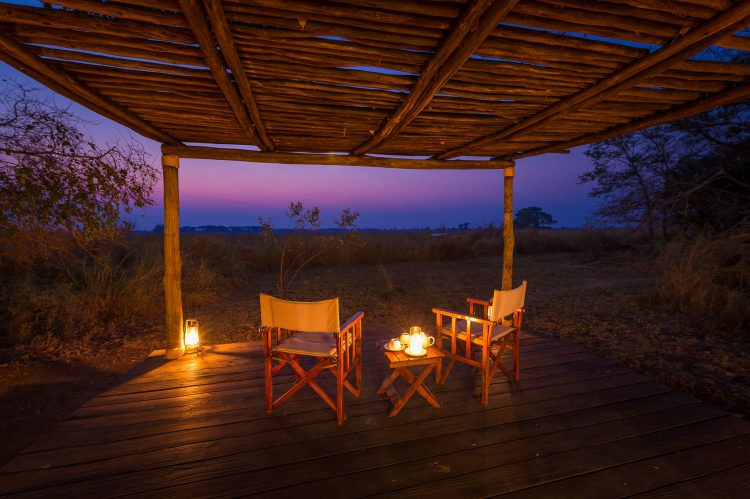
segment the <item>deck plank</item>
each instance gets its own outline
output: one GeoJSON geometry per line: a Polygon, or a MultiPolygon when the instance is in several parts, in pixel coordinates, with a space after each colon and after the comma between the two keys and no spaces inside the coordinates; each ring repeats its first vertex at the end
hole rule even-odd
{"type": "MultiPolygon", "coordinates": [[[[443,388],[426,382],[443,406],[435,410],[420,398],[412,398],[396,418],[388,418],[389,401],[375,392],[389,371],[386,359],[369,340],[364,343],[363,394],[346,400],[346,427],[337,428],[333,412],[309,389],[299,392],[271,418],[264,411],[262,354],[259,343],[223,345],[168,363],[156,357],[147,359],[111,388],[90,399],[71,416],[0,469],[0,494],[97,497],[133,494],[156,496],[235,496],[239,494],[358,496],[499,495],[510,492],[527,496],[608,495],[689,493],[693,490],[711,491],[715,483],[727,490],[739,490],[750,462],[750,423],[553,338],[524,333],[522,347],[522,374],[520,383],[510,383],[499,373],[490,387],[490,406],[480,406],[477,372],[458,365],[443,388]],[[723,455],[730,456],[701,465],[702,456],[723,455]]],[[[368,338],[389,338],[386,332],[367,332],[368,338]]],[[[293,377],[280,377],[279,393],[293,377]]],[[[330,390],[330,380],[321,385],[330,390]]]]}

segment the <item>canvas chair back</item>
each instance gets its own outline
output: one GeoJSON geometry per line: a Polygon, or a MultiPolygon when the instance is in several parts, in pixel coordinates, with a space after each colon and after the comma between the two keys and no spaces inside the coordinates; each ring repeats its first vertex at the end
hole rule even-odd
{"type": "Polygon", "coordinates": [[[315,332],[340,332],[339,315],[339,298],[312,302],[283,300],[266,294],[261,293],[260,298],[262,326],[271,327],[278,327],[292,331],[315,332]]]}
{"type": "Polygon", "coordinates": [[[525,295],[527,282],[523,281],[521,285],[514,289],[505,291],[495,290],[493,297],[491,314],[489,320],[497,322],[512,314],[517,310],[524,307],[525,303],[525,295]]]}

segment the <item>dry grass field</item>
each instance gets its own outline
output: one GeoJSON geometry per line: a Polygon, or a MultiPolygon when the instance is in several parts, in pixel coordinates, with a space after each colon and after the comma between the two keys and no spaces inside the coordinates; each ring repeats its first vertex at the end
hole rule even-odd
{"type": "MultiPolygon", "coordinates": [[[[520,234],[514,274],[516,283],[528,280],[526,328],[562,338],[665,383],[685,390],[724,408],[750,416],[750,339],[740,326],[733,329],[698,319],[664,300],[664,269],[654,248],[636,244],[635,236],[554,231],[520,234]]],[[[160,281],[160,243],[158,235],[137,236],[117,264],[87,265],[88,284],[75,293],[67,283],[64,292],[48,283],[44,290],[24,279],[26,296],[12,295],[6,303],[8,320],[19,331],[34,317],[24,336],[12,337],[7,329],[0,360],[0,439],[4,440],[1,463],[34,439],[38,430],[59,419],[145,357],[153,349],[161,347],[163,336],[160,281]],[[77,313],[67,321],[45,319],[46,335],[39,332],[41,318],[45,312],[54,317],[77,313]],[[23,309],[29,317],[12,314],[23,309]]],[[[343,317],[359,309],[365,312],[365,328],[400,331],[414,324],[433,329],[432,306],[466,310],[466,296],[488,298],[500,279],[499,238],[496,233],[461,233],[439,240],[420,233],[365,234],[356,246],[331,251],[320,264],[302,270],[288,297],[309,300],[340,296],[343,317]]],[[[258,292],[275,293],[278,270],[256,235],[201,235],[183,237],[185,253],[183,286],[185,315],[200,320],[203,343],[211,344],[256,340],[259,317],[258,292]]]]}

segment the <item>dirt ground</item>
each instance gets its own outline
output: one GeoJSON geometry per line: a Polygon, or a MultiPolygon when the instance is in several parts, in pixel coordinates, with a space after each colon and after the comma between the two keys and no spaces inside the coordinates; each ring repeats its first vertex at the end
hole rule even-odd
{"type": "MultiPolygon", "coordinates": [[[[649,262],[629,256],[615,256],[593,263],[582,262],[579,254],[518,255],[515,266],[516,281],[528,280],[527,310],[524,327],[582,345],[587,350],[649,375],[656,380],[686,390],[707,401],[734,412],[750,415],[750,345],[732,339],[731,335],[691,322],[675,312],[658,307],[651,292],[654,278],[649,262]]],[[[41,433],[54,430],[54,425],[95,393],[107,387],[161,344],[162,325],[145,323],[132,337],[112,339],[99,345],[50,344],[55,353],[46,360],[20,355],[0,367],[0,465],[19,452],[41,433]]],[[[479,258],[470,260],[415,262],[380,265],[311,268],[302,274],[289,297],[309,300],[340,296],[342,321],[357,309],[365,312],[365,335],[368,328],[400,331],[417,324],[429,329],[435,319],[430,309],[435,306],[466,311],[466,296],[488,298],[499,280],[500,258],[479,258]]],[[[256,340],[259,318],[258,291],[275,293],[275,272],[257,272],[240,286],[229,290],[217,289],[214,301],[185,311],[185,316],[199,318],[203,342],[209,344],[256,340]]]]}

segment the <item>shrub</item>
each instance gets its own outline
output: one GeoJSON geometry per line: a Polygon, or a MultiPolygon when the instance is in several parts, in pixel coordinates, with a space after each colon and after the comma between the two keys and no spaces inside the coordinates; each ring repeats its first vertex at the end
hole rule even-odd
{"type": "Polygon", "coordinates": [[[657,292],[663,301],[684,312],[695,320],[708,324],[714,323],[729,333],[741,332],[750,340],[750,250],[750,231],[746,229],[713,237],[706,233],[684,234],[669,242],[665,247],[659,260],[661,274],[657,284],[657,292]]]}
{"type": "Polygon", "coordinates": [[[117,241],[100,241],[81,247],[68,240],[59,242],[59,247],[67,246],[58,258],[44,261],[31,268],[4,266],[3,277],[5,284],[0,292],[0,311],[5,319],[0,324],[0,341],[6,344],[30,343],[35,337],[54,337],[60,339],[92,339],[117,333],[127,336],[129,327],[160,316],[162,309],[162,270],[161,251],[156,252],[152,241],[144,240],[125,239],[117,241]]]}

